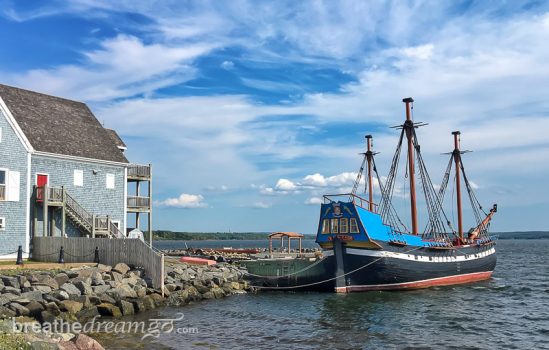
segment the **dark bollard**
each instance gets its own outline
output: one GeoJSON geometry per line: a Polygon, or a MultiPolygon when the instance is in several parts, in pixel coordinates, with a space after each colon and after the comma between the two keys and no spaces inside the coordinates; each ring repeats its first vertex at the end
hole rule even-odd
{"type": "Polygon", "coordinates": [[[64,258],[64,248],[65,247],[61,246],[59,255],[59,259],[58,263],[63,264],[65,263],[64,258]]]}
{"type": "Polygon", "coordinates": [[[16,265],[23,265],[23,260],[22,256],[23,252],[22,247],[20,244],[18,247],[17,256],[16,265]]]}
{"type": "Polygon", "coordinates": [[[99,255],[99,251],[98,247],[95,248],[94,263],[95,263],[99,264],[100,262],[99,255]]]}

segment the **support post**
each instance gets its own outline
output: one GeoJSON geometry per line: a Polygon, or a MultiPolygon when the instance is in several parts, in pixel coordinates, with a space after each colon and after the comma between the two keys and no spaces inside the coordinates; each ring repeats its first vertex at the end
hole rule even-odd
{"type": "Polygon", "coordinates": [[[455,175],[456,179],[456,199],[457,203],[458,225],[458,232],[460,240],[460,244],[463,243],[463,232],[462,213],[461,192],[460,169],[461,165],[460,160],[461,153],[460,148],[460,141],[459,139],[460,131],[455,131],[451,133],[454,137],[454,147],[453,155],[455,163],[456,171],[455,175]]]}
{"type": "Polygon", "coordinates": [[[47,184],[43,186],[43,232],[42,236],[47,238],[48,234],[47,230],[48,228],[48,188],[47,184]]]}
{"type": "Polygon", "coordinates": [[[372,135],[366,135],[367,143],[367,153],[366,153],[368,169],[368,181],[369,189],[368,187],[369,203],[369,211],[373,213],[373,195],[372,174],[372,161],[373,153],[371,149],[372,145],[372,135]]]}
{"type": "Polygon", "coordinates": [[[38,211],[37,200],[36,196],[37,188],[38,187],[34,186],[34,199],[33,204],[34,210],[33,215],[34,213],[33,222],[33,226],[32,230],[33,234],[32,236],[33,238],[37,236],[37,231],[38,215],[38,211]]]}
{"type": "Polygon", "coordinates": [[[64,186],[62,186],[62,205],[61,224],[61,236],[64,237],[66,236],[66,192],[64,186]]]}
{"type": "Polygon", "coordinates": [[[96,220],[96,216],[94,213],[92,216],[92,238],[95,238],[95,233],[96,229],[95,228],[96,220]]]}
{"type": "Polygon", "coordinates": [[[149,171],[148,192],[149,199],[148,218],[148,222],[149,242],[151,248],[152,246],[153,237],[152,226],[152,164],[149,164],[149,171]]]}
{"type": "Polygon", "coordinates": [[[408,150],[408,162],[409,170],[408,168],[410,183],[410,190],[411,212],[412,230],[412,234],[417,235],[418,233],[417,211],[416,200],[415,177],[415,169],[414,160],[415,162],[413,139],[413,131],[415,127],[411,118],[411,104],[415,101],[410,97],[408,98],[404,98],[403,101],[406,105],[406,120],[404,124],[404,128],[406,133],[408,150]]]}

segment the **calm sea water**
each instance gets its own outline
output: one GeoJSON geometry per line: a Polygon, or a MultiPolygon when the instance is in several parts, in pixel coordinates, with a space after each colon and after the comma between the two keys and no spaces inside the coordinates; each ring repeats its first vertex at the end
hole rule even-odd
{"type": "Polygon", "coordinates": [[[166,334],[140,341],[141,335],[120,335],[102,336],[100,339],[108,349],[270,349],[512,349],[549,349],[549,240],[500,240],[498,244],[498,264],[492,280],[471,284],[402,292],[372,292],[343,295],[315,293],[287,293],[269,292],[234,296],[220,300],[213,300],[177,308],[164,308],[136,316],[136,320],[151,318],[176,318],[181,311],[185,317],[174,324],[181,334],[166,334]]]}

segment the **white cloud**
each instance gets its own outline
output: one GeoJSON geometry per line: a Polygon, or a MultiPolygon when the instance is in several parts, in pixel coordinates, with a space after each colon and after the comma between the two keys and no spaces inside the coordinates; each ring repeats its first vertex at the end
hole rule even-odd
{"type": "Polygon", "coordinates": [[[169,198],[163,201],[159,201],[158,204],[163,206],[172,207],[185,208],[189,209],[194,208],[204,208],[208,206],[204,201],[204,197],[202,195],[198,195],[182,193],[179,197],[175,198],[169,198]]]}
{"type": "Polygon", "coordinates": [[[318,197],[309,197],[304,203],[308,205],[316,205],[321,204],[323,203],[323,199],[318,197]]]}
{"type": "Polygon", "coordinates": [[[267,209],[272,207],[272,204],[267,203],[263,202],[255,202],[252,206],[253,208],[260,209],[267,209]]]}
{"type": "Polygon", "coordinates": [[[287,179],[282,179],[284,178],[280,179],[279,179],[276,184],[275,187],[276,190],[285,191],[293,191],[297,189],[297,188],[296,184],[291,181],[287,179]]]}
{"type": "Polygon", "coordinates": [[[127,35],[117,35],[119,36],[102,41],[99,49],[82,53],[86,59],[82,65],[63,65],[48,69],[34,69],[22,74],[5,74],[5,78],[10,83],[30,89],[55,95],[79,100],[92,101],[102,101],[148,93],[160,88],[173,85],[190,79],[195,76],[195,69],[189,65],[194,59],[212,50],[215,46],[211,44],[190,44],[177,47],[158,43],[146,44],[136,37],[127,35]]]}
{"type": "Polygon", "coordinates": [[[433,44],[424,44],[426,45],[422,45],[413,47],[409,47],[402,49],[403,54],[408,57],[413,58],[421,59],[424,60],[428,59],[432,56],[433,52],[434,46],[433,44]]]}
{"type": "Polygon", "coordinates": [[[227,61],[225,61],[222,62],[221,67],[222,68],[226,70],[230,70],[234,68],[234,62],[225,60],[227,61]]]}

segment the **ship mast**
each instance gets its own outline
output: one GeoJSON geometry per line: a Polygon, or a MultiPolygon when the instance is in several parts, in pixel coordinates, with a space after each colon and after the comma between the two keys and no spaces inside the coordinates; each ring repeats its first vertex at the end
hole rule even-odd
{"type": "Polygon", "coordinates": [[[461,191],[460,171],[461,165],[460,154],[461,156],[460,145],[460,141],[459,139],[460,131],[455,131],[451,133],[454,137],[454,147],[453,156],[456,167],[455,169],[456,175],[455,173],[456,188],[458,224],[458,232],[460,243],[464,242],[463,241],[463,231],[462,214],[461,191]]]}
{"type": "Polygon", "coordinates": [[[372,167],[373,153],[371,149],[372,147],[372,135],[366,135],[365,137],[367,141],[367,150],[366,155],[368,168],[368,178],[369,210],[371,212],[373,212],[373,194],[372,173],[372,167]]]}
{"type": "Polygon", "coordinates": [[[412,234],[417,235],[418,233],[417,211],[416,200],[415,177],[414,155],[413,134],[414,125],[411,116],[411,103],[413,103],[414,99],[410,97],[408,98],[404,98],[403,101],[406,105],[406,120],[403,127],[404,127],[406,133],[408,149],[408,159],[410,186],[411,213],[412,227],[412,234]]]}

